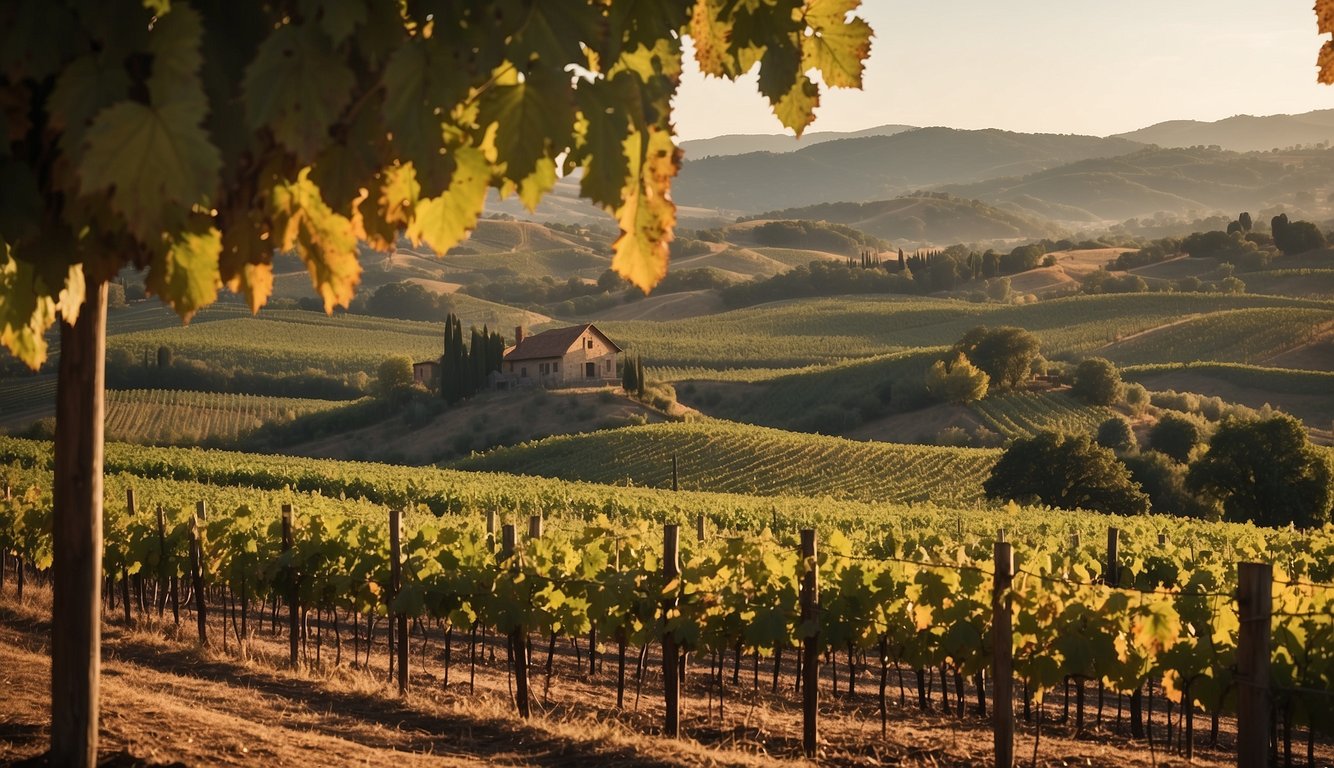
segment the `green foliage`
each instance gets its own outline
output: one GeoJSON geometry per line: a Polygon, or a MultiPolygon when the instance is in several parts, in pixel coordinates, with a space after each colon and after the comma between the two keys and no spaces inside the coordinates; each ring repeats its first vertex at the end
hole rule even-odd
{"type": "Polygon", "coordinates": [[[1120,373],[1115,365],[1104,358],[1092,357],[1081,361],[1073,374],[1072,393],[1091,404],[1107,406],[1115,403],[1121,399],[1122,385],[1120,373]]]}
{"type": "Polygon", "coordinates": [[[381,397],[389,397],[401,390],[413,386],[413,360],[405,356],[395,356],[382,361],[377,373],[377,389],[381,397]]]}
{"type": "Polygon", "coordinates": [[[1279,214],[1271,219],[1271,230],[1275,246],[1285,255],[1295,255],[1322,248],[1326,245],[1325,236],[1315,224],[1307,221],[1289,221],[1287,214],[1279,214]]]}
{"type": "Polygon", "coordinates": [[[978,326],[965,334],[952,348],[952,352],[962,353],[971,362],[990,376],[993,388],[1002,390],[1016,387],[1028,378],[1033,364],[1039,357],[1040,344],[1037,338],[1022,328],[1007,326],[992,328],[978,326]]]}
{"type": "Polygon", "coordinates": [[[964,404],[970,403],[986,397],[990,379],[989,375],[975,366],[961,353],[956,353],[950,362],[939,360],[933,364],[926,374],[926,388],[933,396],[945,402],[964,404]]]}
{"type": "Polygon", "coordinates": [[[1230,420],[1221,425],[1210,440],[1208,450],[1191,465],[1187,480],[1189,488],[1220,502],[1226,519],[1275,526],[1293,524],[1300,528],[1314,528],[1329,522],[1334,508],[1334,470],[1327,455],[1312,446],[1300,422],[1288,416],[1280,415],[1267,419],[1250,421],[1230,420]]]}
{"type": "Polygon", "coordinates": [[[1006,451],[983,486],[988,498],[1013,500],[1023,503],[1042,503],[1065,509],[1090,509],[1112,514],[1141,514],[1149,511],[1149,499],[1131,480],[1129,473],[1111,451],[1096,444],[1086,435],[1069,435],[1046,431],[1032,438],[1019,438],[1006,451]]]}
{"type": "Polygon", "coordinates": [[[1196,448],[1202,444],[1205,438],[1205,431],[1199,420],[1186,415],[1174,412],[1169,412],[1161,417],[1148,433],[1148,443],[1151,448],[1179,462],[1184,463],[1189,461],[1196,448]]]}
{"type": "Polygon", "coordinates": [[[489,187],[515,195],[531,210],[555,184],[558,158],[567,174],[581,169],[580,193],[614,215],[622,232],[613,245],[613,267],[646,291],[664,275],[675,214],[669,191],[681,158],[673,139],[671,105],[682,71],[682,33],[695,30],[697,62],[706,73],[734,79],[758,65],[758,84],[784,125],[798,133],[812,120],[820,89],[806,74],[813,68],[830,87],[858,87],[872,32],[843,0],[749,4],[654,2],[643,8],[585,0],[563,4],[558,15],[542,4],[518,13],[502,1],[464,4],[446,13],[432,7],[347,3],[293,11],[285,6],[231,7],[117,0],[96,13],[72,13],[57,3],[44,15],[16,5],[0,11],[5,29],[28,29],[0,58],[8,120],[0,175],[9,194],[0,234],[0,341],[32,367],[46,357],[42,335],[59,313],[72,322],[83,302],[84,279],[95,288],[127,264],[147,269],[146,285],[185,318],[214,300],[223,284],[244,295],[254,310],[266,303],[273,289],[273,253],[296,251],[328,311],[348,304],[361,277],[357,242],[387,250],[399,233],[444,253],[475,226],[489,187]],[[119,20],[109,35],[105,18],[119,20]]]}
{"type": "Polygon", "coordinates": [[[1129,421],[1118,415],[1114,415],[1105,420],[1098,428],[1095,437],[1095,443],[1111,450],[1119,455],[1136,452],[1138,446],[1137,441],[1129,421]]]}
{"type": "Polygon", "coordinates": [[[1156,513],[1184,517],[1217,519],[1217,511],[1197,498],[1186,485],[1187,467],[1159,451],[1148,450],[1135,455],[1122,455],[1121,460],[1129,470],[1132,479],[1149,498],[1151,510],[1156,513]]]}

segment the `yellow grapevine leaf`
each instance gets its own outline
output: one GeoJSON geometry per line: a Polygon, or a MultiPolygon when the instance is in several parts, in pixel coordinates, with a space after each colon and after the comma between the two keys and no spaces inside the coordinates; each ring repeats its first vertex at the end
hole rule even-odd
{"type": "Polygon", "coordinates": [[[814,111],[819,105],[819,89],[806,75],[802,73],[789,91],[772,103],[774,114],[784,126],[790,128],[799,136],[808,125],[815,120],[814,111]]]}
{"type": "Polygon", "coordinates": [[[668,249],[675,221],[675,206],[670,197],[670,182],[679,169],[680,154],[667,130],[654,126],[645,133],[632,132],[625,142],[625,153],[632,166],[630,183],[626,186],[621,206],[615,212],[622,233],[614,243],[613,269],[647,293],[666,275],[669,257],[668,249]]]}
{"type": "Polygon", "coordinates": [[[694,46],[696,59],[703,73],[719,77],[735,75],[734,60],[728,51],[732,24],[720,17],[721,9],[718,0],[699,0],[694,5],[690,26],[690,33],[694,46]]]}
{"type": "Polygon", "coordinates": [[[416,177],[414,166],[409,162],[394,165],[384,172],[379,202],[384,221],[391,224],[406,225],[412,217],[418,203],[421,189],[416,177]]]}
{"type": "Polygon", "coordinates": [[[309,179],[310,167],[300,172],[296,181],[280,184],[271,191],[271,203],[275,229],[281,232],[280,248],[285,251],[295,249],[305,263],[311,275],[313,286],[323,299],[326,311],[331,313],[334,306],[348,306],[360,281],[361,269],[356,253],[357,241],[351,220],[334,212],[324,201],[317,186],[309,179]]]}
{"type": "Polygon", "coordinates": [[[440,196],[420,201],[417,205],[414,218],[407,227],[407,236],[415,243],[425,241],[438,253],[442,254],[462,239],[476,224],[477,219],[483,209],[491,168],[482,152],[474,147],[461,147],[453,152],[455,168],[448,187],[440,196]]]}
{"type": "Polygon", "coordinates": [[[259,309],[265,305],[272,293],[274,281],[271,264],[253,264],[247,263],[242,266],[227,284],[230,290],[245,297],[252,313],[258,313],[259,309]]]}
{"type": "Polygon", "coordinates": [[[187,322],[197,310],[213,302],[222,283],[219,268],[219,262],[222,246],[221,232],[211,226],[200,232],[186,231],[175,237],[162,249],[153,256],[146,279],[146,288],[151,293],[157,295],[187,322]]]}
{"type": "Polygon", "coordinates": [[[1334,84],[1334,41],[1326,41],[1320,50],[1317,61],[1318,71],[1317,82],[1324,84],[1334,84]]]}
{"type": "Polygon", "coordinates": [[[859,18],[846,19],[846,14],[856,9],[861,0],[807,0],[806,18],[812,33],[802,38],[803,69],[814,67],[820,71],[826,84],[832,87],[861,88],[865,58],[870,54],[872,31],[871,26],[859,18]]]}
{"type": "Polygon", "coordinates": [[[518,195],[520,200],[529,212],[534,212],[544,195],[554,188],[557,178],[555,161],[547,158],[543,158],[538,161],[535,171],[518,184],[518,195]]]}

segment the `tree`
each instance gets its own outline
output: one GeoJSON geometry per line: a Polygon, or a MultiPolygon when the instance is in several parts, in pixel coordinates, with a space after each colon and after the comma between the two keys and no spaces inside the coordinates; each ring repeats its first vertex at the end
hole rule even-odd
{"type": "Polygon", "coordinates": [[[1130,472],[1132,480],[1137,483],[1149,498],[1152,511],[1163,514],[1195,518],[1216,518],[1216,509],[1191,493],[1186,484],[1187,467],[1158,451],[1149,450],[1136,455],[1124,455],[1120,458],[1130,472]]]}
{"type": "Polygon", "coordinates": [[[1110,417],[1101,423],[1096,433],[1095,440],[1097,444],[1113,451],[1118,455],[1134,452],[1137,448],[1137,442],[1130,422],[1120,415],[1110,417]]]}
{"type": "Polygon", "coordinates": [[[377,376],[377,390],[381,397],[390,397],[406,388],[410,388],[414,382],[413,360],[405,356],[396,356],[384,360],[379,366],[377,376]]]}
{"type": "Polygon", "coordinates": [[[1084,509],[1124,515],[1146,513],[1149,509],[1149,499],[1131,480],[1129,472],[1110,450],[1096,444],[1086,435],[1071,435],[1044,431],[1033,437],[1016,440],[1001,457],[983,487],[988,498],[1011,500],[1026,504],[1041,503],[1064,509],[1084,509]]]}
{"type": "Polygon", "coordinates": [[[638,367],[636,361],[638,358],[631,353],[627,353],[623,359],[622,372],[622,386],[626,393],[634,393],[639,390],[638,367]]]}
{"type": "Polygon", "coordinates": [[[227,285],[258,311],[272,294],[274,251],[294,252],[303,260],[327,312],[350,303],[360,279],[359,244],[386,251],[400,235],[443,253],[474,227],[490,186],[515,195],[530,209],[555,185],[558,158],[566,172],[580,171],[580,194],[614,215],[621,231],[613,247],[613,268],[646,290],[664,276],[675,215],[669,187],[681,160],[673,139],[671,102],[681,75],[683,35],[692,36],[697,64],[708,75],[734,79],[759,65],[758,85],[784,126],[801,134],[820,98],[813,72],[829,87],[859,87],[873,31],[843,0],[748,3],[578,0],[517,4],[503,0],[445,0],[434,4],[319,0],[295,4],[167,0],[42,1],[0,4],[0,27],[12,31],[0,52],[0,92],[5,130],[0,135],[0,342],[33,368],[46,358],[45,331],[60,322],[55,452],[51,763],[82,766],[96,762],[106,281],[128,265],[146,271],[146,287],[187,320],[227,285]]]}
{"type": "Polygon", "coordinates": [[[1241,212],[1238,218],[1238,222],[1241,228],[1245,232],[1251,232],[1253,223],[1250,212],[1241,212]]]}
{"type": "Polygon", "coordinates": [[[1011,280],[1007,277],[1000,277],[987,282],[985,290],[988,298],[998,302],[1003,302],[1008,301],[1011,295],[1011,280]]]}
{"type": "Polygon", "coordinates": [[[1121,398],[1122,386],[1120,374],[1115,364],[1105,358],[1095,357],[1083,360],[1077,367],[1073,376],[1072,393],[1091,404],[1106,406],[1116,402],[1121,398]]]}
{"type": "Polygon", "coordinates": [[[1199,421],[1184,414],[1169,413],[1161,417],[1148,433],[1148,441],[1151,448],[1164,454],[1181,463],[1188,462],[1193,452],[1204,441],[1204,430],[1199,421]]]}
{"type": "Polygon", "coordinates": [[[1007,389],[1018,385],[1028,378],[1032,366],[1039,356],[1040,344],[1037,338],[1023,329],[1015,327],[999,327],[992,329],[981,325],[967,332],[951,349],[951,353],[962,353],[970,362],[990,375],[992,389],[1007,389]]]}
{"type": "Polygon", "coordinates": [[[1266,419],[1249,421],[1229,419],[1222,424],[1209,442],[1208,450],[1191,465],[1185,480],[1189,489],[1221,503],[1225,519],[1274,526],[1293,524],[1302,528],[1317,527],[1331,520],[1334,503],[1334,472],[1327,457],[1312,446],[1300,422],[1286,414],[1266,419]]]}
{"type": "Polygon", "coordinates": [[[930,367],[926,375],[926,387],[929,393],[945,402],[964,404],[980,400],[986,396],[991,376],[976,367],[961,353],[956,353],[951,361],[938,360],[930,367]]]}
{"type": "Polygon", "coordinates": [[[1294,255],[1325,247],[1326,243],[1324,235],[1316,225],[1308,221],[1289,221],[1286,214],[1279,214],[1271,219],[1271,229],[1274,245],[1285,255],[1294,255]]]}
{"type": "Polygon", "coordinates": [[[1136,383],[1128,383],[1123,385],[1123,392],[1122,397],[1125,404],[1131,411],[1135,415],[1140,415],[1147,409],[1151,402],[1150,396],[1147,390],[1142,384],[1136,383]]]}

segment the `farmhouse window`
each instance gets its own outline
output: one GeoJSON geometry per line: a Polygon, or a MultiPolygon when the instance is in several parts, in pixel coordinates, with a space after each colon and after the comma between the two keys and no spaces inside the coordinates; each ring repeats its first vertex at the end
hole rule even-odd
{"type": "Polygon", "coordinates": [[[612,363],[610,359],[606,359],[604,362],[604,370],[609,373],[611,372],[612,368],[612,363]]]}
{"type": "Polygon", "coordinates": [[[591,362],[587,362],[585,368],[586,374],[586,378],[592,378],[596,376],[596,368],[595,363],[591,362]]]}
{"type": "Polygon", "coordinates": [[[527,372],[526,365],[525,367],[521,367],[520,372],[521,377],[527,377],[527,372]]]}

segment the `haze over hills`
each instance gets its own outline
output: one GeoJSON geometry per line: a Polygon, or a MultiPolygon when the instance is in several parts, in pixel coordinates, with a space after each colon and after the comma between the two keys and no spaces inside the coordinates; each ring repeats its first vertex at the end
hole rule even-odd
{"type": "Polygon", "coordinates": [[[854,131],[841,132],[833,131],[820,131],[803,134],[800,138],[781,134],[728,134],[710,138],[684,141],[680,145],[687,160],[696,160],[714,156],[732,155],[756,152],[784,153],[796,151],[816,144],[843,139],[890,135],[916,129],[915,126],[891,124],[854,131]]]}
{"type": "Polygon", "coordinates": [[[1260,151],[1334,141],[1334,108],[1293,115],[1284,114],[1265,116],[1239,115],[1213,122],[1186,120],[1167,121],[1129,132],[1115,135],[1120,138],[1167,147],[1216,146],[1237,152],[1260,151]]]}
{"type": "Polygon", "coordinates": [[[1098,221],[1117,220],[1163,212],[1182,213],[1220,211],[1259,210],[1275,205],[1320,214],[1327,212],[1334,171],[1334,149],[1311,149],[1274,153],[1241,153],[1197,147],[1164,149],[1147,148],[1118,157],[1089,159],[1020,176],[942,187],[943,191],[996,204],[1010,203],[1039,216],[1062,221],[1098,221]]]}
{"type": "Polygon", "coordinates": [[[783,154],[765,152],[716,157],[686,163],[672,189],[675,200],[688,206],[756,212],[835,201],[865,201],[891,198],[906,192],[946,184],[963,184],[1004,176],[1017,176],[1084,159],[1122,155],[1143,147],[1125,139],[1049,134],[1022,134],[991,129],[970,131],[942,128],[925,128],[889,135],[831,141],[783,154]]]}

